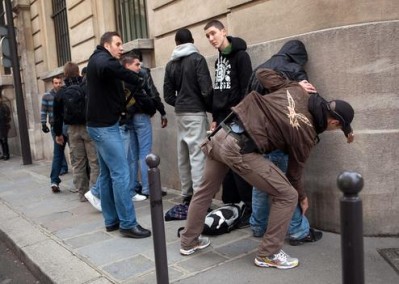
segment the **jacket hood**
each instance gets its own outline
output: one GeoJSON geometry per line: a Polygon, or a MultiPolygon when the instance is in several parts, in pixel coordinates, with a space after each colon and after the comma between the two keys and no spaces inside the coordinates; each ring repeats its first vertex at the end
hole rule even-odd
{"type": "Polygon", "coordinates": [[[267,86],[268,90],[271,92],[273,92],[284,87],[288,85],[290,81],[287,79],[280,73],[270,69],[267,69],[261,68],[256,71],[256,77],[261,84],[263,86],[267,86]]]}
{"type": "Polygon", "coordinates": [[[317,93],[313,93],[312,95],[311,93],[308,103],[308,109],[309,111],[312,115],[314,119],[314,126],[317,134],[319,134],[325,131],[327,127],[327,111],[328,113],[327,106],[327,101],[317,93]]]}
{"type": "Polygon", "coordinates": [[[184,44],[183,44],[176,46],[172,53],[171,60],[176,60],[189,55],[193,53],[199,53],[198,49],[191,43],[186,43],[184,44]]]}
{"type": "Polygon", "coordinates": [[[232,46],[231,54],[241,50],[245,51],[247,49],[247,45],[245,41],[242,39],[238,37],[227,36],[228,41],[229,41],[232,46]]]}
{"type": "Polygon", "coordinates": [[[307,52],[304,44],[299,40],[290,40],[284,44],[280,50],[276,55],[280,55],[285,56],[283,55],[290,57],[292,61],[303,66],[306,62],[307,62],[308,58],[307,52]]]}

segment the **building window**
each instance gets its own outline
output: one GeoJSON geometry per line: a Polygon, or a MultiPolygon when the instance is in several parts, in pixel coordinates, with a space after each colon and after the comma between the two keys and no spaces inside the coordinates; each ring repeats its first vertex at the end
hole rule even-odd
{"type": "Polygon", "coordinates": [[[124,42],[126,42],[141,38],[148,38],[147,20],[146,9],[146,0],[115,0],[116,14],[118,30],[122,37],[124,42]]]}
{"type": "MultiPolygon", "coordinates": [[[[1,3],[0,8],[0,25],[5,33],[8,34],[8,32],[9,31],[5,32],[7,29],[6,20],[6,16],[5,12],[4,3],[1,3]]],[[[7,75],[11,74],[11,68],[9,67],[4,67],[3,62],[0,62],[0,65],[3,65],[4,69],[4,74],[8,74],[7,75]]],[[[2,49],[5,48],[3,41],[1,47],[2,49]]],[[[9,44],[7,41],[8,48],[9,50],[9,44]]],[[[1,56],[2,57],[4,56],[4,52],[1,56]]],[[[11,59],[12,58],[7,59],[10,61],[11,59]]],[[[0,74],[2,73],[1,71],[0,74]]],[[[3,53],[3,50],[2,51],[3,53]]]]}
{"type": "Polygon", "coordinates": [[[67,62],[71,60],[71,56],[69,36],[68,25],[66,4],[66,0],[52,0],[53,8],[53,13],[52,17],[54,22],[55,31],[55,35],[57,54],[58,66],[63,66],[67,62]]]}

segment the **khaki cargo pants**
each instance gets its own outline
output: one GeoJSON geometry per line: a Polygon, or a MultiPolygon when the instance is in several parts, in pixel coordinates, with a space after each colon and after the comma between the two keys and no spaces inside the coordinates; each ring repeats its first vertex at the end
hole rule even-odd
{"type": "Polygon", "coordinates": [[[224,177],[230,168],[252,185],[261,190],[268,193],[272,197],[272,201],[267,229],[259,246],[257,255],[263,257],[272,255],[276,253],[282,248],[289,224],[298,200],[297,191],[293,188],[284,174],[271,162],[258,153],[241,154],[237,139],[231,135],[227,134],[225,130],[221,129],[209,140],[202,145],[202,149],[207,157],[202,184],[194,194],[190,204],[185,228],[182,232],[181,237],[181,247],[185,249],[191,248],[197,244],[198,238],[202,231],[207,210],[211,204],[212,199],[219,189],[224,177]]]}

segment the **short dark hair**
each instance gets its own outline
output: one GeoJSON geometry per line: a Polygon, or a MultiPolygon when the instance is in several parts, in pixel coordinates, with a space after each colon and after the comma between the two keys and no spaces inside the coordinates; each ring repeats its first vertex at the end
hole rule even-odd
{"type": "Polygon", "coordinates": [[[139,55],[139,60],[142,61],[143,59],[142,55],[142,51],[140,49],[136,48],[132,50],[131,51],[131,52],[137,55],[138,57],[139,55]]]}
{"type": "Polygon", "coordinates": [[[188,43],[194,43],[194,40],[190,31],[186,28],[181,28],[176,32],[175,39],[176,45],[178,45],[188,43]]]}
{"type": "Polygon", "coordinates": [[[87,66],[86,66],[84,67],[83,67],[81,71],[81,75],[84,76],[87,74],[87,66]]]}
{"type": "Polygon", "coordinates": [[[79,66],[77,64],[70,61],[64,65],[64,76],[67,78],[75,77],[79,76],[79,66]]]}
{"type": "Polygon", "coordinates": [[[224,29],[225,27],[222,22],[218,21],[220,20],[212,20],[210,21],[205,25],[204,30],[206,30],[210,28],[210,27],[214,27],[220,30],[224,29]]]}
{"type": "Polygon", "coordinates": [[[62,80],[62,76],[61,75],[57,75],[57,76],[52,77],[52,81],[53,83],[54,79],[62,80]]]}
{"type": "Polygon", "coordinates": [[[129,53],[123,56],[121,60],[120,61],[123,66],[127,65],[125,64],[130,64],[136,59],[138,59],[140,62],[140,58],[139,55],[136,54],[132,52],[129,53]]]}
{"type": "Polygon", "coordinates": [[[103,46],[106,44],[104,43],[110,43],[112,42],[112,38],[115,36],[121,37],[118,32],[114,31],[110,31],[112,32],[107,32],[102,35],[100,41],[100,45],[103,46]]]}

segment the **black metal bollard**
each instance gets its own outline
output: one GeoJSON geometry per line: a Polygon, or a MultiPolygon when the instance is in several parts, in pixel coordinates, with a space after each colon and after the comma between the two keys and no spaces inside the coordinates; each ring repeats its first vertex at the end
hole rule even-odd
{"type": "Polygon", "coordinates": [[[148,175],[150,191],[151,218],[152,222],[153,238],[155,259],[157,282],[159,284],[164,284],[169,283],[168,272],[168,267],[166,247],[165,236],[164,219],[163,215],[162,194],[159,169],[157,168],[160,163],[160,158],[156,155],[152,153],[146,156],[146,162],[149,167],[148,171],[148,175]]]}
{"type": "Polygon", "coordinates": [[[363,235],[362,202],[358,194],[362,190],[364,183],[362,176],[359,173],[346,171],[340,174],[337,179],[338,186],[343,193],[343,196],[340,200],[341,242],[342,266],[342,278],[344,284],[364,284],[364,258],[363,235]]]}

